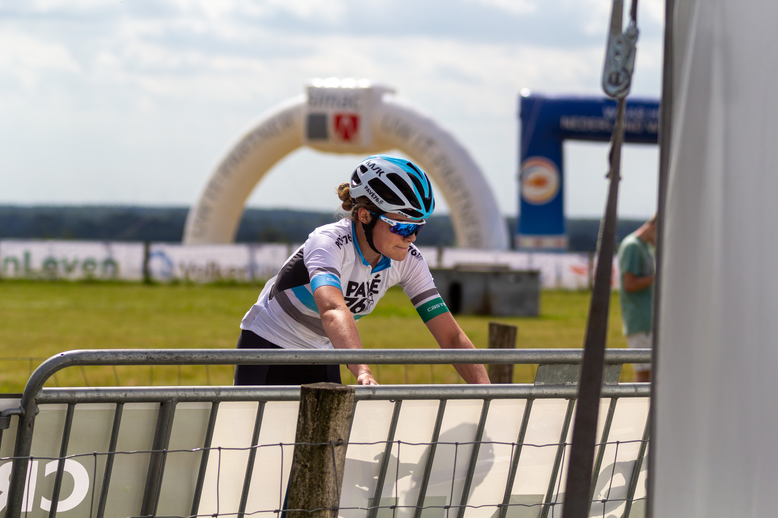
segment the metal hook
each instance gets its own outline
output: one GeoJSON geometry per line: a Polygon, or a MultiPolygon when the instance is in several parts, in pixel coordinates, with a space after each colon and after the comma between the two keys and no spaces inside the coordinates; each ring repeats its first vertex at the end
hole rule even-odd
{"type": "Polygon", "coordinates": [[[635,60],[636,44],[639,32],[634,19],[631,19],[626,31],[622,32],[623,20],[623,0],[613,0],[610,25],[602,82],[603,91],[610,97],[617,99],[625,98],[630,89],[635,60]]]}

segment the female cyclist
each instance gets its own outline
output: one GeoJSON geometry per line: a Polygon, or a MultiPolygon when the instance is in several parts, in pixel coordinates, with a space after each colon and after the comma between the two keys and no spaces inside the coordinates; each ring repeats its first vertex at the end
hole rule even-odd
{"type": "MultiPolygon", "coordinates": [[[[436,289],[427,264],[413,243],[435,206],[431,185],[426,174],[409,160],[376,154],[360,163],[348,182],[337,187],[342,206],[352,217],[315,229],[304,243],[286,262],[276,277],[267,282],[257,301],[243,317],[238,348],[303,349],[362,349],[356,321],[370,313],[389,287],[400,284],[440,347],[473,349],[473,345],[451,315],[436,289]]],[[[293,385],[326,381],[341,383],[339,365],[238,365],[235,375],[235,385],[293,385]]],[[[469,383],[490,383],[483,365],[455,365],[456,370],[469,383]]],[[[367,365],[347,365],[360,385],[377,385],[376,381],[367,365]]]]}

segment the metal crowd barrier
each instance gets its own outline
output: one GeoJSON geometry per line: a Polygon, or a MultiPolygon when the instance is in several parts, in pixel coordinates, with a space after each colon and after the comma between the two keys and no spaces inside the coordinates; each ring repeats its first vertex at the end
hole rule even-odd
{"type": "MultiPolygon", "coordinates": [[[[356,387],[355,406],[339,510],[343,518],[404,516],[416,518],[461,517],[508,518],[558,516],[563,502],[565,460],[577,390],[576,381],[582,350],[426,350],[294,351],[256,350],[92,350],[63,352],[47,360],[31,375],[20,400],[0,400],[0,504],[7,518],[49,516],[67,512],[67,517],[160,516],[238,516],[281,513],[293,448],[299,387],[164,387],[42,388],[51,375],[65,367],[103,365],[367,364],[539,364],[535,383],[494,385],[407,385],[356,387]]],[[[622,363],[650,363],[650,350],[608,349],[594,474],[592,516],[637,516],[646,492],[639,482],[645,479],[648,420],[649,384],[617,382],[622,363]]]]}

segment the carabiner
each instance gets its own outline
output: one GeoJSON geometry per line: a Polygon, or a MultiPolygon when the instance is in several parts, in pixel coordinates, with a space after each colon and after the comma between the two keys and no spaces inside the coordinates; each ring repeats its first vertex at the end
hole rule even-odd
{"type": "Polygon", "coordinates": [[[636,44],[639,32],[634,19],[631,19],[626,31],[622,32],[623,20],[623,0],[613,0],[609,33],[602,79],[602,86],[605,93],[610,97],[617,99],[625,98],[630,89],[635,60],[636,44]]]}

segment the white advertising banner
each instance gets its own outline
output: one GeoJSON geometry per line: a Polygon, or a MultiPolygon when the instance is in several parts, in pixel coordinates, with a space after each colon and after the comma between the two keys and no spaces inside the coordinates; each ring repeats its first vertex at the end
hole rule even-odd
{"type": "Polygon", "coordinates": [[[382,94],[392,90],[385,87],[372,85],[368,80],[334,79],[316,79],[306,86],[306,109],[304,139],[305,144],[318,149],[327,151],[361,153],[373,151],[372,120],[376,104],[380,102],[382,94]]]}
{"type": "Polygon", "coordinates": [[[502,266],[517,270],[524,270],[528,269],[529,254],[524,252],[506,252],[475,249],[451,248],[443,248],[440,267],[445,268],[454,268],[459,265],[471,265],[502,266]]]}
{"type": "MultiPolygon", "coordinates": [[[[441,268],[453,268],[464,265],[476,265],[506,267],[515,270],[539,270],[542,289],[557,289],[576,290],[589,288],[593,267],[590,263],[590,258],[588,254],[580,253],[552,253],[489,251],[470,249],[447,248],[442,250],[441,268]]],[[[612,278],[612,284],[614,288],[618,286],[618,262],[614,258],[614,268],[612,278]]]]}
{"type": "Polygon", "coordinates": [[[263,279],[267,279],[276,275],[293,251],[300,247],[281,244],[264,244],[266,245],[253,246],[249,246],[250,262],[255,278],[263,279]]]}
{"type": "MultiPolygon", "coordinates": [[[[84,279],[140,281],[144,279],[144,243],[136,243],[36,240],[1,240],[0,245],[0,277],[10,278],[79,280],[84,279]]],[[[229,281],[245,282],[266,280],[277,274],[286,260],[300,245],[276,244],[239,244],[187,245],[176,243],[150,243],[147,269],[151,280],[159,282],[177,281],[203,283],[229,281]]],[[[589,289],[592,267],[589,254],[492,251],[475,249],[418,247],[430,268],[455,268],[459,266],[490,266],[503,267],[521,271],[540,270],[541,288],[546,289],[563,289],[570,290],[589,289]]],[[[613,273],[613,288],[618,286],[618,263],[614,258],[613,273]]]]}
{"type": "MultiPolygon", "coordinates": [[[[474,447],[484,406],[483,400],[450,399],[445,406],[437,443],[432,442],[440,400],[402,400],[393,435],[389,434],[396,404],[388,401],[358,401],[347,446],[340,501],[339,518],[363,518],[370,507],[380,504],[379,517],[413,518],[422,486],[426,485],[423,515],[443,517],[448,506],[468,505],[466,517],[491,518],[497,516],[508,489],[510,509],[507,517],[540,517],[547,501],[548,516],[560,516],[564,495],[569,445],[560,451],[560,439],[571,435],[565,418],[570,402],[564,399],[535,399],[525,426],[523,448],[516,448],[527,404],[525,399],[495,399],[489,405],[477,452],[474,447]],[[382,491],[375,502],[381,464],[387,450],[387,437],[393,437],[382,491]],[[461,500],[467,480],[471,481],[467,501],[461,500]]],[[[221,401],[209,444],[207,437],[212,405],[202,402],[183,402],[176,404],[155,516],[190,516],[204,447],[211,446],[196,515],[226,517],[239,515],[243,493],[247,489],[246,516],[276,516],[283,505],[292,463],[299,402],[295,401],[268,401],[260,407],[257,401],[221,401]],[[251,452],[255,454],[249,485],[245,480],[251,452]],[[259,436],[252,440],[252,432],[259,424],[259,436]]],[[[77,404],[73,412],[64,481],[56,509],[71,518],[90,518],[106,486],[106,516],[136,516],[143,503],[160,406],[158,402],[124,404],[111,472],[106,466],[116,408],[114,404],[77,404]]],[[[594,501],[588,517],[623,516],[635,462],[641,460],[631,517],[643,516],[647,465],[640,448],[648,415],[649,398],[624,398],[618,399],[600,468],[594,480],[594,501]]],[[[22,511],[25,518],[47,518],[52,507],[55,476],[68,405],[41,405],[36,421],[22,511]]],[[[18,417],[14,416],[0,447],[0,513],[5,510],[18,417]]],[[[0,400],[0,407],[20,404],[17,399],[0,400]]],[[[610,401],[602,399],[601,413],[606,414],[610,401]]],[[[598,440],[602,440],[603,426],[598,430],[598,440]]]]}
{"type": "Polygon", "coordinates": [[[144,247],[142,243],[46,240],[3,240],[0,244],[0,275],[5,278],[48,279],[63,279],[72,280],[87,279],[139,281],[143,279],[143,267],[144,247]]]}
{"type": "Polygon", "coordinates": [[[271,244],[258,246],[237,244],[229,245],[191,245],[155,243],[151,245],[149,256],[149,273],[152,280],[163,282],[176,280],[178,281],[203,283],[225,281],[246,281],[266,279],[276,274],[289,254],[289,246],[281,244],[271,244]]]}
{"type": "Polygon", "coordinates": [[[528,253],[527,269],[534,270],[540,270],[541,284],[544,289],[565,289],[569,290],[588,289],[590,285],[590,260],[588,254],[528,253]]]}

